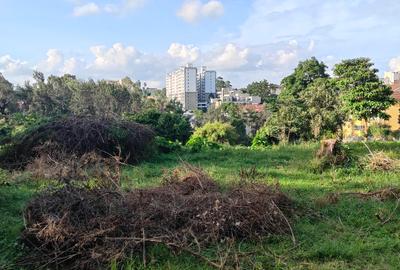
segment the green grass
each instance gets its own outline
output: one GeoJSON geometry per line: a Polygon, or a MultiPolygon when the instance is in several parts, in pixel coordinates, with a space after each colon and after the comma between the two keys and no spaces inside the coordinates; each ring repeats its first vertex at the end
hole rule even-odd
{"type": "MultiPolygon", "coordinates": [[[[184,152],[160,155],[149,161],[133,167],[125,167],[123,174],[123,188],[152,186],[158,184],[165,169],[171,169],[179,165],[182,160],[202,167],[216,180],[224,186],[238,180],[239,169],[255,166],[261,175],[259,181],[271,184],[279,183],[283,191],[294,199],[299,209],[299,213],[294,219],[293,228],[298,245],[294,248],[290,236],[277,236],[268,238],[262,243],[242,243],[241,249],[255,253],[251,259],[256,263],[252,267],[258,269],[400,269],[400,209],[397,209],[389,222],[383,225],[375,215],[386,217],[393,212],[397,201],[362,200],[345,195],[337,204],[319,205],[315,201],[332,192],[367,191],[392,186],[400,187],[400,172],[371,172],[363,170],[354,165],[348,168],[332,169],[320,174],[312,170],[313,154],[318,147],[315,143],[286,146],[278,146],[263,150],[252,150],[245,148],[226,148],[219,150],[209,150],[198,153],[184,152]]],[[[26,202],[39,187],[35,184],[20,183],[9,186],[0,186],[0,212],[1,218],[0,239],[0,267],[12,264],[19,252],[16,241],[23,225],[21,210],[26,202]]],[[[124,269],[208,269],[205,263],[185,254],[174,255],[162,247],[154,247],[148,253],[148,268],[142,266],[139,259],[134,258],[125,264],[124,269]]],[[[371,150],[383,150],[400,159],[400,143],[370,143],[371,150]]],[[[362,144],[349,144],[350,151],[356,156],[363,156],[369,152],[362,144]]],[[[212,248],[206,252],[213,253],[212,248]]]]}

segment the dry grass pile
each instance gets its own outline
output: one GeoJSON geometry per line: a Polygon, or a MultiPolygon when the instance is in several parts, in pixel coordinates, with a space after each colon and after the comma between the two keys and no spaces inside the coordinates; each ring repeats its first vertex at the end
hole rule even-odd
{"type": "Polygon", "coordinates": [[[400,168],[400,160],[392,158],[389,157],[385,152],[381,151],[377,152],[370,152],[367,156],[362,159],[362,163],[366,169],[373,171],[392,171],[399,170],[400,168]]]}
{"type": "Polygon", "coordinates": [[[97,185],[104,187],[120,186],[121,170],[121,158],[117,156],[107,158],[102,156],[95,152],[90,152],[80,156],[66,154],[65,152],[49,153],[41,152],[40,156],[27,165],[26,169],[34,178],[43,179],[57,180],[63,183],[67,183],[74,181],[86,182],[92,180],[96,180],[97,185]]]}
{"type": "Polygon", "coordinates": [[[74,116],[52,121],[38,127],[27,132],[24,137],[17,139],[1,158],[1,163],[4,167],[13,168],[17,168],[24,167],[35,159],[44,154],[49,156],[49,153],[64,153],[69,155],[73,155],[79,158],[88,153],[93,152],[105,157],[113,156],[120,153],[122,158],[128,162],[133,163],[141,160],[146,156],[154,138],[154,134],[151,129],[143,125],[132,122],[113,119],[108,119],[93,117],[77,117],[74,116]]]}
{"type": "Polygon", "coordinates": [[[250,240],[274,234],[287,234],[292,232],[288,218],[292,212],[292,201],[277,188],[264,185],[246,185],[234,187],[228,191],[221,192],[215,182],[200,170],[191,168],[186,175],[181,176],[179,172],[173,173],[167,177],[162,186],[144,189],[136,189],[128,192],[114,191],[107,189],[85,189],[68,185],[60,190],[46,192],[31,201],[24,212],[26,226],[22,236],[23,243],[32,250],[31,255],[23,260],[24,264],[49,267],[55,266],[77,269],[99,269],[113,261],[121,261],[134,254],[143,255],[143,260],[146,260],[146,247],[156,244],[163,244],[175,252],[186,251],[201,258],[201,250],[211,244],[216,244],[233,239],[238,240],[250,240]]]}

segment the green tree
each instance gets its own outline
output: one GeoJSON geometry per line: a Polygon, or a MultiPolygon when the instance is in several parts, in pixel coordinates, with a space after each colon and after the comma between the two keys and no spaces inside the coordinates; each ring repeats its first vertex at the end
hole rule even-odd
{"type": "Polygon", "coordinates": [[[267,103],[275,99],[275,95],[271,94],[279,87],[277,85],[270,83],[266,80],[263,80],[258,82],[254,82],[250,84],[246,87],[246,92],[252,95],[256,96],[260,96],[263,103],[267,103]]]}
{"type": "Polygon", "coordinates": [[[314,56],[313,58],[300,62],[293,73],[283,79],[281,84],[282,86],[282,93],[278,96],[277,107],[273,114],[273,121],[267,121],[267,125],[278,125],[274,127],[270,127],[271,130],[279,130],[279,139],[283,141],[308,140],[312,138],[312,134],[310,124],[310,117],[307,112],[308,108],[301,96],[313,82],[319,79],[329,78],[329,76],[326,72],[326,67],[324,63],[319,61],[314,56]]]}
{"type": "Polygon", "coordinates": [[[16,106],[16,98],[15,93],[13,89],[13,85],[8,81],[4,78],[4,77],[0,72],[0,115],[4,116],[11,113],[15,110],[16,106]]]}
{"type": "Polygon", "coordinates": [[[26,81],[23,86],[18,85],[15,91],[19,109],[23,112],[28,112],[30,109],[32,105],[33,95],[33,88],[29,81],[26,81]]]}
{"type": "Polygon", "coordinates": [[[43,73],[35,71],[33,75],[35,82],[33,85],[32,102],[31,110],[36,113],[49,116],[66,114],[70,113],[70,103],[72,96],[72,90],[69,84],[73,81],[77,81],[75,77],[71,75],[65,75],[61,77],[53,76],[49,76],[46,83],[43,73]]]}
{"type": "Polygon", "coordinates": [[[239,136],[233,126],[227,123],[217,122],[210,122],[195,130],[188,143],[191,141],[204,140],[208,142],[226,144],[234,145],[238,142],[239,136]]]}
{"type": "Polygon", "coordinates": [[[326,72],[326,65],[322,62],[318,61],[315,57],[310,58],[310,59],[300,62],[292,74],[284,78],[281,83],[282,87],[282,91],[279,99],[288,98],[299,98],[301,92],[305,90],[309,85],[319,78],[328,78],[329,76],[326,72]]]}
{"type": "Polygon", "coordinates": [[[369,58],[358,58],[354,59],[345,60],[335,66],[334,71],[337,84],[341,92],[341,97],[343,104],[343,108],[346,113],[360,120],[365,120],[365,135],[368,131],[368,120],[374,117],[379,117],[383,119],[388,119],[389,116],[385,113],[385,110],[395,103],[391,89],[378,79],[378,70],[372,66],[374,65],[369,58]]]}
{"type": "Polygon", "coordinates": [[[320,78],[311,83],[302,93],[300,97],[302,101],[307,109],[307,114],[310,122],[310,126],[313,138],[318,139],[325,135],[334,134],[342,127],[344,115],[341,110],[341,105],[339,97],[339,90],[335,83],[332,79],[320,78]]]}
{"type": "Polygon", "coordinates": [[[158,136],[160,136],[172,141],[179,141],[185,143],[189,138],[192,132],[190,124],[187,118],[180,114],[173,112],[163,112],[153,109],[142,112],[125,117],[128,119],[139,123],[151,126],[158,136]]]}

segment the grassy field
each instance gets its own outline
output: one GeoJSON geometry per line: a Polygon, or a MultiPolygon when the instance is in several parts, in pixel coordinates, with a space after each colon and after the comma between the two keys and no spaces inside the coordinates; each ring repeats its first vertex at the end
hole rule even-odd
{"type": "MultiPolygon", "coordinates": [[[[151,186],[159,183],[164,170],[176,167],[183,161],[202,167],[223,186],[238,181],[240,168],[256,167],[259,174],[257,181],[272,184],[279,183],[283,191],[293,198],[299,210],[297,216],[293,218],[293,227],[297,245],[293,246],[290,236],[277,236],[268,238],[262,243],[242,243],[241,250],[254,252],[252,268],[259,269],[400,269],[400,209],[396,209],[396,200],[390,200],[383,202],[372,199],[360,199],[353,196],[342,196],[337,203],[326,203],[325,196],[333,192],[363,192],[388,187],[400,187],[400,172],[372,172],[359,168],[356,164],[347,168],[330,169],[322,173],[314,173],[312,162],[314,153],[318,146],[314,143],[288,146],[278,146],[263,150],[252,150],[245,148],[225,148],[221,150],[210,150],[198,153],[184,152],[160,155],[147,162],[131,167],[126,167],[123,172],[123,188],[151,186]],[[385,219],[390,216],[390,220],[384,224],[377,217],[385,219]]],[[[18,236],[23,226],[21,212],[28,199],[44,187],[45,183],[22,180],[0,185],[0,267],[14,269],[13,263],[21,251],[17,242],[18,236]]],[[[149,261],[147,269],[208,269],[204,263],[186,254],[174,256],[164,248],[158,246],[149,252],[149,261]]],[[[371,150],[382,150],[394,157],[400,158],[400,143],[370,143],[371,150]]],[[[359,157],[366,155],[369,151],[361,144],[348,144],[352,156],[359,157]]],[[[143,269],[138,260],[133,259],[123,268],[128,269],[143,269]]]]}

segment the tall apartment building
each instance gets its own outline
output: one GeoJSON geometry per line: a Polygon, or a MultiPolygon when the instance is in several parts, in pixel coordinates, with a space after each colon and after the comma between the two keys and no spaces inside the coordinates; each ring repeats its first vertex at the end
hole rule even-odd
{"type": "Polygon", "coordinates": [[[384,75],[384,80],[385,84],[390,85],[400,82],[400,71],[396,72],[385,72],[384,75]]]}
{"type": "Polygon", "coordinates": [[[204,66],[203,66],[198,74],[197,79],[198,101],[198,108],[201,109],[207,109],[211,99],[216,97],[216,71],[208,71],[206,67],[204,66]]]}
{"type": "Polygon", "coordinates": [[[183,110],[193,110],[197,109],[198,105],[197,79],[197,68],[191,65],[187,65],[176,70],[166,75],[166,93],[167,97],[171,99],[175,99],[180,102],[183,106],[183,110]]]}
{"type": "Polygon", "coordinates": [[[166,94],[169,99],[175,99],[181,103],[182,103],[184,110],[206,109],[210,103],[210,98],[215,97],[216,93],[216,71],[207,71],[205,66],[201,68],[200,72],[198,72],[197,68],[190,65],[186,65],[166,75],[166,94]]]}

